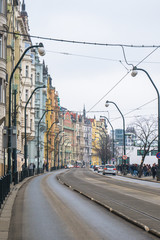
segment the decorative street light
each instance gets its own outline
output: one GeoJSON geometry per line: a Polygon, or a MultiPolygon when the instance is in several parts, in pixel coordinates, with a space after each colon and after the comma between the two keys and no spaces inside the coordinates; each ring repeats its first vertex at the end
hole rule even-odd
{"type": "MultiPolygon", "coordinates": [[[[155,89],[157,93],[158,99],[158,154],[160,151],[160,95],[158,90],[152,79],[146,70],[145,70],[141,68],[137,68],[135,65],[135,68],[134,66],[131,74],[133,78],[134,77],[138,74],[138,71],[143,71],[148,77],[155,89]]],[[[158,158],[158,162],[157,177],[157,181],[160,181],[160,158],[158,158]]]]}
{"type": "Polygon", "coordinates": [[[55,170],[56,157],[56,149],[57,147],[56,140],[60,133],[64,133],[63,129],[62,131],[59,131],[55,137],[54,142],[54,168],[55,170]]]}
{"type": "Polygon", "coordinates": [[[38,128],[37,141],[37,173],[39,173],[39,151],[40,153],[39,144],[39,132],[40,124],[43,118],[47,111],[48,113],[49,111],[53,112],[53,110],[47,110],[49,109],[45,110],[40,119],[38,123],[38,128]]]}
{"type": "Polygon", "coordinates": [[[63,137],[68,136],[66,135],[62,135],[59,141],[58,146],[58,170],[59,168],[59,155],[60,143],[63,137]]]}
{"type": "Polygon", "coordinates": [[[66,147],[70,144],[72,143],[68,142],[67,143],[65,146],[64,144],[65,148],[65,161],[64,161],[66,166],[67,163],[66,156],[67,155],[66,152],[67,154],[66,147]]]}
{"type": "MultiPolygon", "coordinates": [[[[116,103],[112,102],[114,101],[108,101],[107,99],[105,106],[108,107],[109,106],[109,102],[110,103],[114,104],[121,115],[122,116],[123,124],[123,142],[124,150],[123,148],[124,151],[124,155],[126,155],[126,151],[125,140],[125,120],[123,115],[116,103]]],[[[124,160],[124,169],[123,173],[125,176],[126,172],[126,160],[124,160]]],[[[123,157],[121,158],[123,159],[123,157]]],[[[121,161],[123,162],[123,160],[121,161]]]]}
{"type": "Polygon", "coordinates": [[[52,123],[48,131],[47,132],[47,164],[46,171],[48,171],[48,135],[52,127],[55,123],[58,123],[58,121],[56,121],[52,123]]]}
{"type": "Polygon", "coordinates": [[[25,171],[27,167],[27,135],[26,131],[27,133],[26,128],[27,128],[26,115],[27,106],[29,102],[36,90],[42,88],[46,88],[46,87],[44,84],[43,86],[39,86],[34,89],[26,103],[25,108],[24,116],[25,122],[25,141],[24,150],[25,164],[25,171]]]}
{"type": "Polygon", "coordinates": [[[112,140],[113,144],[112,147],[112,155],[114,159],[114,130],[112,125],[108,118],[105,116],[100,116],[100,118],[105,118],[108,122],[110,125],[112,129],[112,140]]]}
{"type": "Polygon", "coordinates": [[[38,48],[38,51],[41,56],[44,56],[45,54],[45,52],[44,47],[42,43],[39,43],[39,45],[33,45],[25,49],[25,50],[17,63],[12,72],[10,76],[9,85],[9,99],[8,116],[8,168],[7,172],[10,176],[10,182],[12,181],[11,176],[11,153],[12,143],[11,145],[12,141],[12,136],[11,119],[11,92],[12,80],[15,72],[22,60],[28,50],[32,48],[38,48]]]}
{"type": "MultiPolygon", "coordinates": [[[[69,140],[71,139],[67,138],[63,141],[63,144],[61,146],[61,151],[63,155],[63,146],[67,141],[71,141],[69,140]]],[[[61,161],[61,165],[63,165],[65,162],[62,160],[64,159],[62,155],[61,157],[62,157],[61,161]]]]}

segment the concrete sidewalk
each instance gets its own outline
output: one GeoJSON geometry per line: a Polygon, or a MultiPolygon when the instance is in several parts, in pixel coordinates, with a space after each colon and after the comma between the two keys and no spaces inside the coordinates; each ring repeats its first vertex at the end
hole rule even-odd
{"type": "Polygon", "coordinates": [[[125,175],[122,175],[119,171],[117,175],[120,176],[121,176],[134,179],[141,180],[145,181],[156,182],[160,183],[160,181],[157,181],[156,177],[154,180],[152,176],[145,176],[147,177],[143,176],[140,178],[137,176],[131,175],[130,173],[124,176],[125,175]]]}
{"type": "Polygon", "coordinates": [[[10,223],[12,212],[13,205],[17,194],[20,188],[28,181],[32,178],[35,176],[26,178],[21,182],[16,185],[11,185],[11,189],[10,192],[6,198],[3,204],[1,209],[0,210],[0,240],[6,240],[8,239],[8,235],[10,223]]]}

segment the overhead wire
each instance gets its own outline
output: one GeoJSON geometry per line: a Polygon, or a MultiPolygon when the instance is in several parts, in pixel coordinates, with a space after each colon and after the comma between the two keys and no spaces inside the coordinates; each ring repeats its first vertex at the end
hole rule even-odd
{"type": "MultiPolygon", "coordinates": [[[[30,38],[34,38],[46,40],[61,42],[67,43],[88,45],[103,46],[121,47],[122,49],[124,58],[127,65],[129,65],[133,66],[133,64],[128,63],[126,57],[124,49],[124,47],[130,48],[128,47],[135,48],[156,48],[150,53],[135,66],[137,66],[141,63],[152,54],[160,47],[160,45],[137,45],[121,44],[117,44],[105,43],[80,41],[71,40],[61,39],[51,38],[39,36],[27,34],[23,34],[16,32],[12,32],[4,30],[0,30],[3,32],[7,32],[5,33],[10,34],[28,37],[29,36],[30,38]]],[[[123,65],[121,60],[118,61],[126,68],[127,72],[109,91],[95,104],[87,111],[87,113],[89,112],[100,102],[114,89],[122,82],[130,72],[132,70],[129,70],[123,65]]],[[[69,55],[74,55],[72,54],[66,53],[62,53],[62,54],[69,55]]],[[[107,60],[109,59],[101,58],[97,58],[100,59],[107,60]]],[[[76,55],[79,56],[83,56],[81,55],[76,55]]],[[[85,57],[89,57],[91,56],[87,56],[85,57]]],[[[94,57],[93,57],[91,58],[96,58],[94,57]]]]}
{"type": "Polygon", "coordinates": [[[102,46],[120,47],[135,48],[151,48],[160,47],[160,45],[142,45],[144,44],[140,45],[128,44],[110,43],[106,43],[94,42],[82,41],[72,40],[62,39],[47,37],[32,35],[28,34],[24,34],[17,32],[13,32],[15,31],[11,32],[6,30],[1,30],[1,32],[5,32],[9,34],[13,34],[14,35],[27,37],[39,39],[53,41],[66,43],[79,44],[87,45],[102,46]]]}
{"type": "MultiPolygon", "coordinates": [[[[141,110],[139,109],[155,101],[156,100],[158,99],[156,98],[153,99],[146,103],[128,112],[123,115],[125,116],[138,110],[141,110]]],[[[121,118],[122,117],[116,117],[118,118],[113,118],[115,119],[111,121],[114,121],[121,118]]]]}
{"type": "MultiPolygon", "coordinates": [[[[110,89],[105,95],[88,110],[87,113],[100,103],[109,93],[119,85],[122,81],[123,80],[124,80],[131,71],[132,70],[128,70],[126,74],[110,89]]],[[[135,66],[137,66],[141,63],[156,51],[159,47],[159,46],[157,47],[152,51],[144,58],[135,66]]],[[[125,53],[123,46],[122,48],[125,61],[127,64],[128,65],[132,65],[133,67],[133,64],[129,64],[127,61],[125,53]]]]}

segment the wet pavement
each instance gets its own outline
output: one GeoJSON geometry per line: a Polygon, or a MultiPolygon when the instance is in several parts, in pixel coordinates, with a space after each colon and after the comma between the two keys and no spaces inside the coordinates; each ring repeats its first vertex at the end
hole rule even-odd
{"type": "MultiPolygon", "coordinates": [[[[22,182],[14,186],[14,185],[11,186],[11,190],[4,203],[2,207],[2,209],[0,209],[0,240],[7,240],[8,238],[8,234],[10,223],[12,212],[14,202],[16,197],[19,190],[26,182],[30,181],[33,177],[29,177],[31,178],[27,178],[22,182]]],[[[139,180],[141,180],[152,182],[157,182],[155,178],[154,180],[151,176],[147,177],[143,177],[139,180]]],[[[138,180],[139,178],[135,176],[129,175],[125,176],[122,176],[122,178],[130,178],[138,180]]],[[[119,173],[118,176],[121,176],[119,173]]]]}

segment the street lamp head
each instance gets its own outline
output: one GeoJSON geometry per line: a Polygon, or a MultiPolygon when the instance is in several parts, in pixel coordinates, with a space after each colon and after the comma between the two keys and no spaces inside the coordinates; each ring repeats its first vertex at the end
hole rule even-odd
{"type": "Polygon", "coordinates": [[[108,99],[105,104],[105,107],[109,107],[109,104],[108,99]]]}
{"type": "Polygon", "coordinates": [[[43,88],[46,88],[45,84],[44,86],[43,84],[43,88]]]}
{"type": "Polygon", "coordinates": [[[137,72],[136,67],[133,67],[133,69],[131,73],[131,76],[134,77],[138,74],[138,70],[137,72]]]}
{"type": "Polygon", "coordinates": [[[45,55],[45,51],[44,46],[42,43],[40,43],[38,49],[38,53],[39,51],[40,56],[44,56],[45,55]]]}

